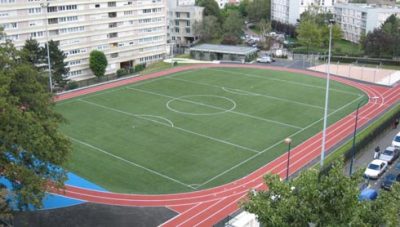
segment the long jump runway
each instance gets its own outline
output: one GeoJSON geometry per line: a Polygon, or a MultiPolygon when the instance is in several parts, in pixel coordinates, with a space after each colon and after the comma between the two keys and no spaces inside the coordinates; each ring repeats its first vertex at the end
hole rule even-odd
{"type": "MultiPolygon", "coordinates": [[[[233,182],[209,189],[186,193],[155,195],[125,194],[98,191],[66,185],[65,191],[54,192],[65,196],[90,202],[124,206],[139,206],[166,207],[175,211],[179,214],[161,225],[163,226],[212,226],[239,208],[239,201],[245,198],[250,189],[265,189],[263,182],[263,176],[270,172],[278,174],[284,179],[286,175],[286,168],[287,154],[282,154],[281,156],[250,174],[233,182]]],[[[400,100],[400,86],[386,87],[352,81],[340,77],[330,76],[334,80],[355,87],[365,92],[369,98],[369,102],[359,110],[359,116],[358,127],[362,127],[375,117],[384,112],[400,100]]],[[[138,77],[131,78],[59,95],[54,100],[59,101],[79,96],[148,79],[163,76],[182,71],[201,68],[220,67],[234,67],[267,69],[279,71],[287,71],[325,78],[323,73],[279,67],[274,67],[255,65],[232,65],[201,64],[175,68],[138,77]]],[[[320,156],[322,132],[315,135],[296,147],[291,151],[290,164],[290,175],[296,172],[320,156]]],[[[352,113],[329,127],[327,131],[326,148],[328,150],[345,139],[353,133],[355,117],[352,113]]]]}

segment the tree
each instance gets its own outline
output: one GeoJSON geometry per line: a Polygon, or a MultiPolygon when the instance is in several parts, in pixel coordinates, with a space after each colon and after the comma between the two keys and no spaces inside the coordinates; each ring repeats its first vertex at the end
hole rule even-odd
{"type": "Polygon", "coordinates": [[[34,67],[39,68],[40,66],[40,64],[44,63],[44,56],[43,49],[42,49],[36,39],[29,39],[27,40],[26,40],[21,53],[24,60],[32,64],[34,67]]]}
{"type": "Polygon", "coordinates": [[[104,76],[106,68],[108,64],[108,63],[107,59],[103,52],[95,50],[93,50],[90,54],[89,64],[90,68],[95,76],[99,78],[104,76]]]}
{"type": "Polygon", "coordinates": [[[219,24],[223,22],[223,17],[222,17],[220,9],[217,2],[214,0],[196,0],[196,5],[204,7],[204,11],[203,12],[204,16],[215,16],[218,20],[219,24]]]}
{"type": "Polygon", "coordinates": [[[262,49],[270,49],[271,46],[273,42],[273,38],[268,34],[272,31],[272,27],[270,22],[265,22],[267,21],[263,19],[262,18],[258,24],[258,28],[260,29],[260,34],[262,38],[261,37],[260,44],[262,45],[262,49]]]}
{"type": "Polygon", "coordinates": [[[14,196],[18,209],[27,208],[29,204],[35,207],[41,207],[42,198],[51,180],[53,187],[61,187],[66,177],[63,167],[71,150],[70,141],[58,131],[59,125],[63,120],[62,116],[55,112],[52,107],[53,98],[47,91],[47,86],[39,72],[21,57],[21,53],[17,51],[10,41],[0,45],[0,168],[0,176],[11,182],[12,189],[8,189],[14,196]]]}
{"type": "Polygon", "coordinates": [[[374,31],[373,32],[369,32],[365,38],[363,44],[362,42],[362,46],[366,54],[370,56],[375,57],[390,56],[390,53],[392,53],[393,45],[393,39],[390,35],[390,34],[385,33],[382,29],[374,29],[374,31]]]}
{"type": "Polygon", "coordinates": [[[247,10],[249,21],[254,22],[258,22],[262,19],[264,19],[268,21],[270,21],[271,15],[270,16],[271,8],[271,0],[254,0],[249,3],[246,12],[247,10]]]}
{"type": "Polygon", "coordinates": [[[240,37],[242,36],[243,32],[242,28],[244,23],[244,22],[241,16],[238,11],[230,11],[228,16],[225,21],[223,25],[224,37],[224,41],[229,40],[229,43],[225,42],[223,43],[230,44],[236,44],[240,42],[240,37]]]}
{"type": "MultiPolygon", "coordinates": [[[[343,35],[342,31],[339,25],[335,24],[334,24],[332,28],[332,47],[334,46],[335,42],[341,40],[343,35]]],[[[329,26],[327,25],[323,25],[321,28],[321,36],[322,42],[324,47],[328,48],[329,46],[329,26]]]]}
{"type": "Polygon", "coordinates": [[[302,20],[296,30],[298,34],[297,39],[298,37],[298,42],[302,45],[307,47],[307,54],[310,46],[321,46],[322,41],[321,36],[320,29],[319,29],[317,24],[314,22],[310,20],[304,20],[303,22],[302,20]]]}
{"type": "Polygon", "coordinates": [[[308,226],[311,222],[317,226],[341,226],[344,224],[351,226],[383,226],[387,225],[392,226],[398,226],[399,223],[398,214],[400,210],[400,186],[397,182],[391,192],[382,191],[376,201],[358,201],[358,197],[359,191],[358,186],[362,180],[361,171],[349,178],[343,174],[343,162],[336,162],[327,172],[322,173],[314,169],[309,169],[301,173],[299,177],[287,182],[281,180],[278,175],[267,174],[264,178],[265,182],[269,189],[266,191],[259,191],[255,193],[249,193],[249,199],[242,204],[243,208],[247,211],[256,214],[259,221],[267,226],[308,226]]]}
{"type": "Polygon", "coordinates": [[[200,40],[206,42],[220,37],[221,29],[221,27],[219,23],[217,18],[214,16],[205,16],[201,22],[195,22],[194,27],[194,32],[199,36],[200,40]]]}
{"type": "MultiPolygon", "coordinates": [[[[63,88],[68,82],[67,75],[69,71],[69,67],[68,69],[67,64],[65,61],[66,57],[67,57],[63,51],[59,49],[59,43],[52,40],[49,41],[50,58],[50,62],[52,71],[52,75],[53,83],[58,86],[63,88]]],[[[47,45],[42,52],[46,54],[45,55],[47,60],[47,45]]]]}
{"type": "Polygon", "coordinates": [[[248,15],[248,11],[247,13],[248,6],[250,3],[250,1],[248,0],[242,0],[244,1],[240,1],[239,6],[239,11],[242,16],[243,17],[247,17],[248,15]]]}

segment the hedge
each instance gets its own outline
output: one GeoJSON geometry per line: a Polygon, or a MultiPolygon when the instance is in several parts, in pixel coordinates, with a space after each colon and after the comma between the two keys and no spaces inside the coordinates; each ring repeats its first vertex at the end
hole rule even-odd
{"type": "MultiPolygon", "coordinates": [[[[364,148],[387,129],[392,127],[394,120],[400,116],[400,105],[398,104],[382,116],[377,120],[368,126],[363,130],[357,134],[356,139],[355,150],[357,154],[360,150],[364,148]]],[[[329,169],[332,163],[336,160],[342,158],[346,161],[350,160],[352,156],[352,138],[343,145],[331,153],[325,160],[324,170],[325,168],[329,169]]]]}

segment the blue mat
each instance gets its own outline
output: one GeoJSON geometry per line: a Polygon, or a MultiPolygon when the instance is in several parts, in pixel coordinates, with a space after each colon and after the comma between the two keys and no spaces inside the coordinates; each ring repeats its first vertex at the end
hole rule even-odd
{"type": "MultiPolygon", "coordinates": [[[[85,201],[66,197],[61,195],[49,193],[46,193],[46,194],[43,200],[43,208],[41,209],[52,209],[66,207],[81,204],[87,202],[85,201]]],[[[67,175],[68,179],[64,184],[68,185],[100,191],[106,192],[107,190],[85,179],[74,174],[69,172],[67,175]]],[[[4,184],[7,188],[11,189],[12,187],[10,181],[3,177],[0,177],[0,184],[4,184]]]]}

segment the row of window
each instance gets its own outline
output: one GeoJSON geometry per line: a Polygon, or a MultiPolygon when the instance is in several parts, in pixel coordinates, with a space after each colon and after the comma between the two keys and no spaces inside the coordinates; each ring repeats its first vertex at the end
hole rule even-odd
{"type": "Polygon", "coordinates": [[[10,23],[0,24],[0,27],[4,28],[5,30],[12,29],[17,29],[18,27],[17,23],[13,22],[14,23],[10,23]]]}
{"type": "Polygon", "coordinates": [[[59,29],[59,33],[61,34],[72,33],[81,32],[85,30],[84,27],[85,26],[78,26],[80,27],[75,27],[65,28],[59,29]]]}
{"type": "Polygon", "coordinates": [[[162,11],[162,9],[160,8],[153,8],[151,9],[143,9],[142,12],[143,14],[152,13],[157,13],[162,11]]]}
{"type": "Polygon", "coordinates": [[[162,59],[163,55],[161,54],[156,54],[158,55],[149,56],[140,58],[140,60],[139,58],[140,62],[145,62],[154,61],[160,59],[162,59]]]}
{"type": "Polygon", "coordinates": [[[70,71],[67,75],[69,76],[67,77],[74,77],[82,74],[82,70],[78,70],[74,71],[70,71]]]}
{"type": "Polygon", "coordinates": [[[0,0],[0,4],[8,4],[15,3],[15,0],[0,0]]]}
{"type": "Polygon", "coordinates": [[[150,37],[142,38],[138,40],[140,44],[143,43],[151,42],[161,40],[163,39],[163,36],[152,36],[154,37],[150,37]]]}
{"type": "Polygon", "coordinates": [[[162,17],[158,17],[154,18],[149,18],[143,19],[139,19],[139,24],[145,23],[149,23],[160,22],[162,21],[162,17]]]}

